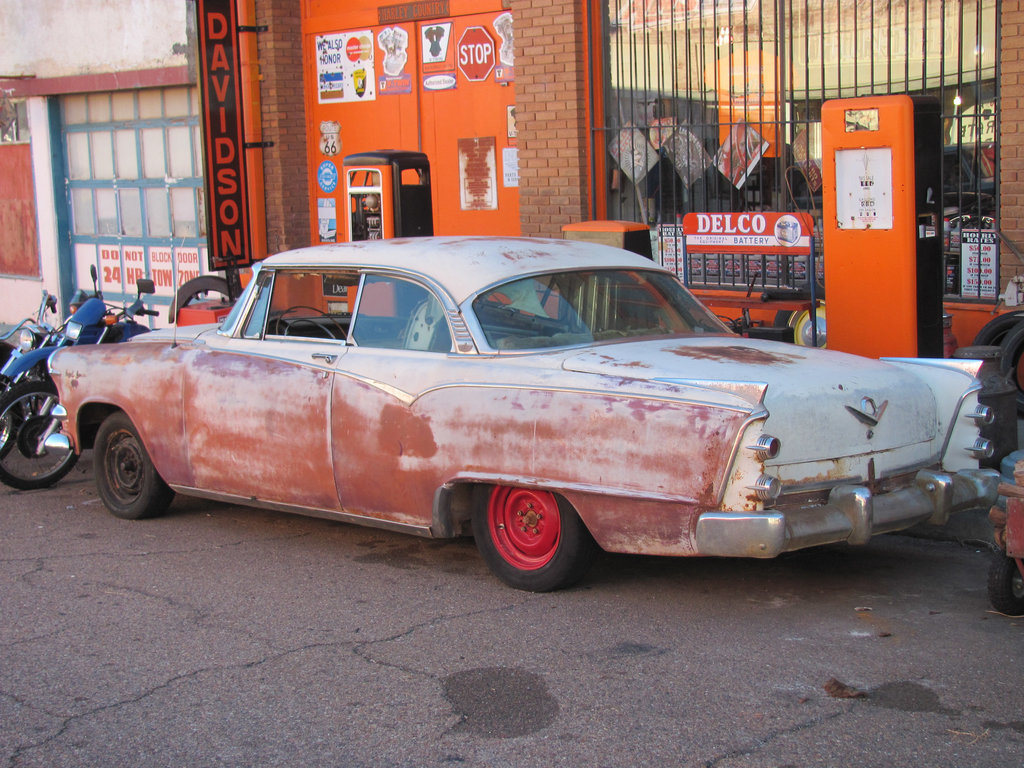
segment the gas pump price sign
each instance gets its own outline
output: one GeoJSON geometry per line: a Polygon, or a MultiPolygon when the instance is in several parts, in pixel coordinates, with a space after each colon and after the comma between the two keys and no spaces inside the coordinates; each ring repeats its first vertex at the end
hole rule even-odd
{"type": "Polygon", "coordinates": [[[973,296],[993,299],[997,297],[998,278],[996,272],[998,233],[994,230],[963,230],[961,234],[961,295],[966,296],[973,296]]]}

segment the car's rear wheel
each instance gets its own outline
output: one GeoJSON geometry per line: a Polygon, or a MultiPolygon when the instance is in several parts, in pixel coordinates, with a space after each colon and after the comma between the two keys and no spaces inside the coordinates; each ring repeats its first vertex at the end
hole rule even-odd
{"type": "Polygon", "coordinates": [[[1024,578],[1015,559],[1006,556],[1001,552],[997,552],[991,565],[988,577],[988,591],[990,602],[994,609],[1002,613],[1015,616],[1024,615],[1024,578]]]}
{"type": "Polygon", "coordinates": [[[124,519],[141,519],[157,516],[165,512],[172,500],[174,493],[158,474],[131,420],[123,413],[118,412],[105,419],[98,430],[94,447],[95,476],[98,494],[108,509],[114,516],[124,519]]]}
{"type": "Polygon", "coordinates": [[[598,547],[576,512],[567,501],[547,491],[507,486],[481,488],[477,495],[473,510],[472,527],[477,546],[491,570],[504,582],[515,588],[537,592],[551,591],[572,585],[583,577],[595,558],[598,547]]]}

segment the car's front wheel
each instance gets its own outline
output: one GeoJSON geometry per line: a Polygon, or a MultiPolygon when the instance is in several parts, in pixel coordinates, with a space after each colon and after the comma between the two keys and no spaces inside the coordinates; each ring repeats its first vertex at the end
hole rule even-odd
{"type": "Polygon", "coordinates": [[[173,498],[174,493],[158,474],[132,422],[124,413],[118,412],[111,415],[105,419],[98,430],[94,446],[95,477],[98,494],[108,509],[114,516],[124,519],[140,519],[158,516],[166,511],[173,498]]]}
{"type": "Polygon", "coordinates": [[[598,551],[598,547],[576,512],[565,500],[548,491],[508,486],[496,486],[479,489],[473,508],[472,527],[477,546],[491,571],[510,586],[528,591],[543,592],[567,587],[579,581],[590,567],[598,551]]]}

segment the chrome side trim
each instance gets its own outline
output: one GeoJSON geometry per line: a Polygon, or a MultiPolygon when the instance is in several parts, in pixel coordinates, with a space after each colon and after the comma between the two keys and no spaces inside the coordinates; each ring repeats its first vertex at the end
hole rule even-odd
{"type": "Polygon", "coordinates": [[[208,491],[181,485],[169,485],[173,490],[184,495],[244,506],[252,507],[356,524],[365,527],[370,527],[416,535],[428,538],[433,536],[429,525],[403,523],[357,514],[325,509],[304,507],[231,494],[208,491]]]}
{"type": "Polygon", "coordinates": [[[686,505],[692,506],[699,503],[694,497],[679,494],[652,492],[639,489],[620,488],[581,482],[570,482],[534,477],[489,473],[462,472],[450,478],[444,484],[445,488],[463,482],[536,488],[540,488],[557,493],[577,493],[597,495],[604,497],[686,505]]]}
{"type": "Polygon", "coordinates": [[[980,392],[982,388],[981,382],[977,382],[972,386],[967,388],[961,395],[954,410],[953,417],[951,418],[943,440],[942,448],[939,455],[940,461],[945,458],[957,421],[961,417],[965,400],[971,395],[980,392]]]}

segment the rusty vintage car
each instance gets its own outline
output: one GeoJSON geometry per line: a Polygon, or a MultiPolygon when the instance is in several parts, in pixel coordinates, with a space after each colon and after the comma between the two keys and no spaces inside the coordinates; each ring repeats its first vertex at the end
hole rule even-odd
{"type": "Polygon", "coordinates": [[[597,552],[764,557],[829,542],[865,543],[874,535],[929,521],[942,524],[953,510],[991,503],[999,478],[977,465],[988,448],[978,429],[992,414],[977,401],[976,362],[916,359],[880,361],[734,335],[667,271],[627,251],[579,241],[467,237],[409,239],[315,246],[267,258],[221,325],[164,329],[117,346],[70,348],[52,357],[64,429],[50,438],[52,445],[93,450],[98,493],[113,515],[135,519],[161,514],[178,493],[319,516],[432,537],[472,535],[492,572],[513,587],[536,591],[560,588],[581,579],[597,552]]]}

